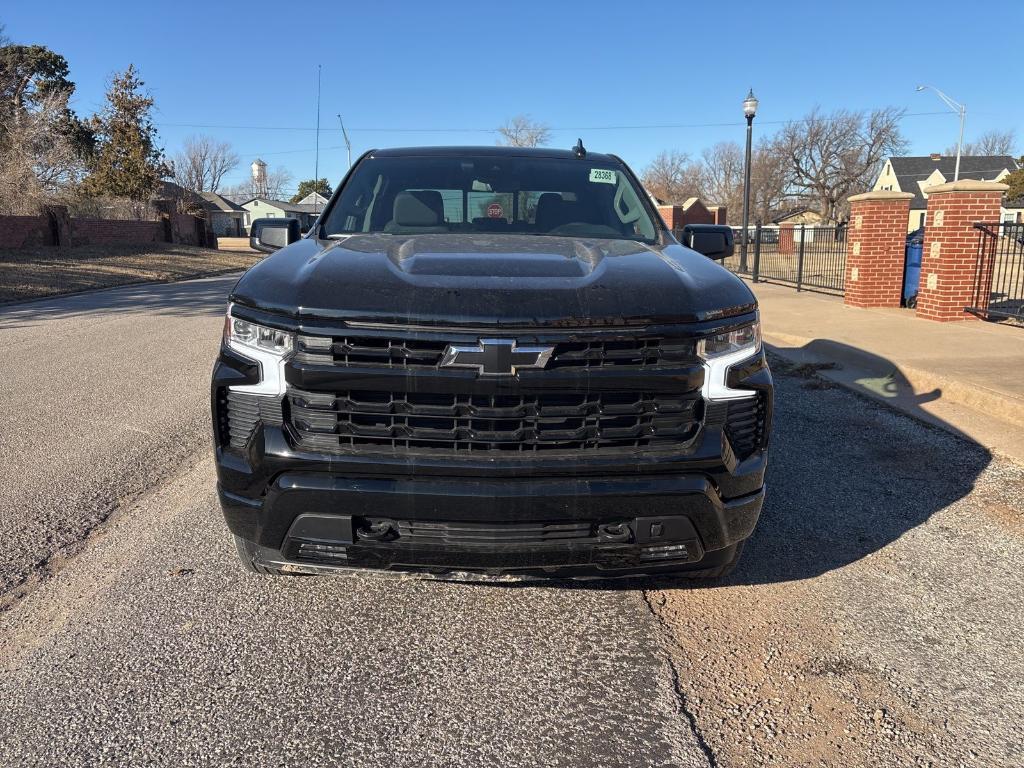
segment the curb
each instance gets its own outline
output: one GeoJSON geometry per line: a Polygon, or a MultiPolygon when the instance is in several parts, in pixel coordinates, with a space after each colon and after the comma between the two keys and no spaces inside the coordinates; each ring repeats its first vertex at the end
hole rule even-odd
{"type": "MultiPolygon", "coordinates": [[[[1024,426],[1024,399],[998,392],[977,384],[967,384],[960,380],[912,367],[897,364],[870,354],[851,351],[847,346],[825,339],[814,339],[782,333],[764,333],[764,339],[780,357],[796,363],[834,363],[853,371],[860,371],[877,378],[889,377],[896,381],[901,378],[918,394],[940,389],[944,399],[982,412],[1018,426],[1024,426]],[[803,349],[813,343],[813,350],[803,349]]],[[[839,384],[882,400],[886,399],[867,388],[855,386],[843,377],[830,376],[822,372],[828,378],[839,384]]]]}

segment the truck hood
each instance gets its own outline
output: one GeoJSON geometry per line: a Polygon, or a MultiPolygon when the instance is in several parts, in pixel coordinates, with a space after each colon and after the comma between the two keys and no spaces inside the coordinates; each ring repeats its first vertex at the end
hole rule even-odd
{"type": "Polygon", "coordinates": [[[752,312],[757,302],[745,284],[718,264],[676,243],[658,247],[625,240],[522,235],[450,234],[398,235],[369,233],[331,242],[307,238],[276,252],[245,273],[233,289],[231,301],[294,318],[392,323],[488,326],[613,326],[675,322],[698,322],[752,312]]]}

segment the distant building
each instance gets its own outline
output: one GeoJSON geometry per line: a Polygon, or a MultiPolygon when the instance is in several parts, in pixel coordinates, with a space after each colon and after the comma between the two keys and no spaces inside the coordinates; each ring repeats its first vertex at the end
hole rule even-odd
{"type": "Polygon", "coordinates": [[[812,226],[821,225],[823,221],[821,214],[807,207],[799,207],[780,214],[772,219],[772,223],[778,225],[785,224],[797,226],[802,225],[812,226]]]}
{"type": "Polygon", "coordinates": [[[698,197],[692,197],[679,204],[669,204],[652,197],[659,213],[670,230],[682,229],[686,224],[726,224],[727,211],[725,206],[706,206],[698,197]]]}
{"type": "Polygon", "coordinates": [[[329,199],[317,192],[312,192],[298,201],[297,205],[318,205],[318,210],[322,211],[329,199]]]}
{"type": "Polygon", "coordinates": [[[243,228],[245,212],[243,208],[220,194],[213,192],[194,192],[179,185],[172,181],[161,181],[154,197],[173,202],[177,210],[190,213],[206,219],[210,231],[219,236],[244,236],[243,228]]]}
{"type": "Polygon", "coordinates": [[[323,204],[317,203],[312,204],[294,203],[260,197],[249,199],[240,206],[245,210],[244,225],[247,231],[253,220],[261,218],[294,218],[298,220],[302,231],[308,231],[323,210],[323,204]]]}
{"type": "MultiPolygon", "coordinates": [[[[907,227],[908,233],[926,225],[927,194],[928,188],[954,180],[956,157],[933,154],[928,156],[889,157],[873,187],[873,191],[897,191],[913,193],[907,227]]],[[[1010,173],[1019,169],[1019,162],[1010,155],[993,155],[989,156],[961,156],[959,179],[1001,181],[1010,173]]],[[[1004,201],[1000,217],[1002,221],[1017,222],[1024,220],[1024,201],[1004,201]]]]}
{"type": "Polygon", "coordinates": [[[245,211],[241,206],[214,192],[203,192],[198,194],[203,200],[202,208],[211,228],[217,236],[239,237],[244,235],[244,223],[245,211]]]}

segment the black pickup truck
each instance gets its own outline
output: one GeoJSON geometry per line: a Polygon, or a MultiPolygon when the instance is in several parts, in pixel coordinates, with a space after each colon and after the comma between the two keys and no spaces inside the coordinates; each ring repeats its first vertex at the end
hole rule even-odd
{"type": "Polygon", "coordinates": [[[756,301],[746,285],[713,260],[732,253],[732,233],[725,227],[690,227],[677,242],[630,169],[616,156],[588,153],[580,144],[573,150],[472,147],[373,150],[360,157],[305,238],[287,219],[253,222],[253,246],[275,252],[244,274],[232,290],[211,392],[220,501],[244,566],[259,573],[317,573],[356,568],[436,574],[591,578],[643,574],[721,576],[733,567],[762,510],[773,384],[762,349],[756,301]]]}

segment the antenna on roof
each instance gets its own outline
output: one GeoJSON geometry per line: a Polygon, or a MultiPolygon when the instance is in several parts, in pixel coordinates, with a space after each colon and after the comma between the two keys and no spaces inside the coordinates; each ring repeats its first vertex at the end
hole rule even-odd
{"type": "Polygon", "coordinates": [[[585,158],[587,153],[582,143],[582,139],[578,138],[577,142],[573,150],[574,156],[577,158],[585,158]]]}

